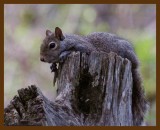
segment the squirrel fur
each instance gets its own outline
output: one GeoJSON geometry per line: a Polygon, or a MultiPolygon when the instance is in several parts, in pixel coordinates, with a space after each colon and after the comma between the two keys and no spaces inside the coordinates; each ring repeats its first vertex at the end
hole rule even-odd
{"type": "Polygon", "coordinates": [[[139,126],[143,123],[144,117],[145,112],[146,114],[147,108],[147,104],[148,104],[145,98],[144,90],[142,84],[142,80],[138,68],[139,70],[139,61],[130,42],[113,34],[104,32],[95,32],[90,34],[86,36],[82,36],[70,34],[70,35],[66,34],[64,35],[59,27],[55,27],[55,32],[51,32],[50,30],[46,30],[46,36],[41,45],[40,52],[40,60],[44,62],[52,63],[51,70],[56,73],[56,63],[63,61],[70,53],[74,51],[78,51],[83,52],[88,54],[93,51],[100,51],[108,53],[110,52],[114,52],[121,56],[121,57],[126,58],[130,60],[132,64],[133,89],[132,98],[132,105],[133,121],[133,125],[135,126],[139,126]]]}

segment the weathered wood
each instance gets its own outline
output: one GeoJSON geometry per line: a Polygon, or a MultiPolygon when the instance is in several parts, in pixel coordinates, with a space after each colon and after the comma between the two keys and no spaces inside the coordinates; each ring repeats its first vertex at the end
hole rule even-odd
{"type": "Polygon", "coordinates": [[[122,58],[114,53],[107,54],[102,52],[93,52],[89,55],[76,52],[71,53],[62,65],[60,65],[58,71],[57,85],[58,87],[57,92],[57,96],[54,102],[49,101],[36,86],[32,86],[28,88],[24,89],[20,89],[18,92],[19,96],[15,96],[8,107],[6,108],[4,113],[5,121],[4,120],[5,125],[33,125],[56,126],[133,126],[132,107],[132,80],[131,63],[129,60],[122,58]]]}

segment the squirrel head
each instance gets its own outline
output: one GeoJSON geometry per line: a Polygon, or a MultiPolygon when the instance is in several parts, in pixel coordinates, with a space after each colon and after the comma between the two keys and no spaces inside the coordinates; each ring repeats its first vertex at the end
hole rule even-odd
{"type": "Polygon", "coordinates": [[[53,63],[58,62],[60,53],[61,51],[60,42],[64,40],[65,38],[60,28],[58,27],[56,27],[55,30],[55,32],[51,32],[50,30],[46,30],[46,36],[41,45],[40,50],[40,60],[44,62],[53,63]]]}

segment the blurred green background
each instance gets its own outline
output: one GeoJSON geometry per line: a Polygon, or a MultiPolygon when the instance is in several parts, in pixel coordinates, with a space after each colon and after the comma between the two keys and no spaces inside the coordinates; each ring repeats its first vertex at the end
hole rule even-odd
{"type": "Polygon", "coordinates": [[[126,4],[95,4],[97,5],[92,4],[80,5],[74,4],[68,5],[34,4],[30,5],[18,4],[8,4],[4,6],[4,60],[4,106],[6,106],[13,97],[13,96],[17,94],[18,89],[27,87],[29,85],[34,84],[40,87],[45,96],[47,96],[50,100],[54,100],[56,92],[56,87],[53,87],[52,82],[53,76],[50,72],[50,64],[40,62],[39,57],[40,50],[40,46],[45,36],[45,30],[49,29],[53,31],[56,26],[61,27],[64,33],[73,33],[77,34],[86,35],[92,32],[107,32],[114,33],[132,42],[141,64],[140,68],[142,75],[146,92],[147,97],[150,102],[150,109],[145,119],[148,125],[156,125],[156,5],[151,5],[147,4],[143,5],[137,4],[139,5],[133,4],[132,5],[126,4]]]}

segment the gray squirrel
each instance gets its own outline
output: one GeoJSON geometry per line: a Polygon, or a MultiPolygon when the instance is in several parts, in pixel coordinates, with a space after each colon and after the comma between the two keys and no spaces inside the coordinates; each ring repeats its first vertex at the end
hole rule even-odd
{"type": "Polygon", "coordinates": [[[56,73],[57,71],[56,63],[63,62],[66,57],[73,51],[77,51],[89,54],[93,51],[100,51],[108,53],[110,52],[114,52],[121,56],[121,57],[126,58],[130,60],[132,64],[133,89],[132,100],[133,123],[134,126],[138,126],[142,124],[144,119],[144,114],[146,113],[147,109],[148,103],[145,98],[144,89],[143,89],[141,77],[138,69],[139,67],[139,61],[130,42],[113,34],[104,32],[95,32],[90,34],[86,36],[82,36],[70,34],[70,35],[67,34],[63,35],[62,31],[59,27],[55,27],[55,32],[51,32],[50,30],[46,30],[46,36],[41,45],[40,50],[40,60],[44,62],[52,63],[51,70],[56,73]]]}

